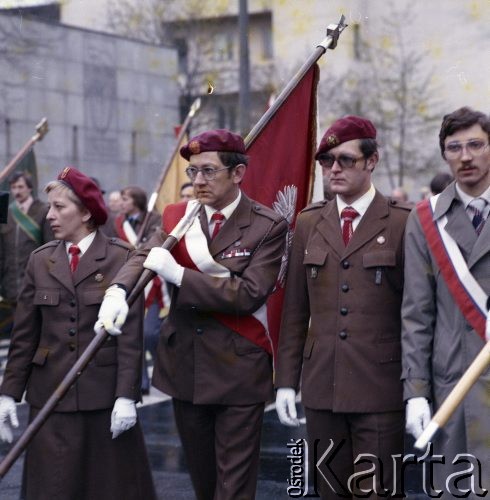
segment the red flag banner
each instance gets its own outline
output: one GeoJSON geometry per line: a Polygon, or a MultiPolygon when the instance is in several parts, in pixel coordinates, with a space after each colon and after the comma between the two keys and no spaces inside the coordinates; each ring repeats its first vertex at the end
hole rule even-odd
{"type": "MultiPolygon", "coordinates": [[[[296,214],[306,206],[310,200],[313,186],[314,158],[316,147],[316,91],[319,75],[319,68],[315,63],[307,72],[264,128],[246,150],[250,157],[247,173],[242,183],[242,190],[252,198],[282,214],[289,221],[288,246],[290,245],[296,214]]],[[[268,325],[275,353],[277,347],[283,298],[286,262],[284,257],[275,293],[268,300],[268,325]]]]}

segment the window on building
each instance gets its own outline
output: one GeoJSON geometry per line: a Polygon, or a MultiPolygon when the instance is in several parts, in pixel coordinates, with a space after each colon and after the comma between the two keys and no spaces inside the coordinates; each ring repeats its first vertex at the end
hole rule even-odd
{"type": "Polygon", "coordinates": [[[352,25],[353,41],[353,56],[355,60],[361,60],[361,46],[360,25],[357,23],[353,23],[352,25]]]}
{"type": "Polygon", "coordinates": [[[236,130],[237,116],[237,110],[235,105],[231,104],[218,104],[217,109],[217,116],[218,128],[225,128],[231,130],[236,130]]]}
{"type": "Polygon", "coordinates": [[[175,45],[177,49],[178,64],[178,68],[179,72],[184,74],[187,73],[188,63],[188,49],[187,40],[182,38],[183,39],[179,38],[174,40],[175,45]]]}
{"type": "Polygon", "coordinates": [[[272,29],[270,23],[263,23],[260,28],[261,37],[262,41],[262,59],[269,60],[273,58],[272,34],[272,29]]]}
{"type": "Polygon", "coordinates": [[[218,33],[214,35],[213,50],[213,59],[216,61],[229,61],[233,59],[233,38],[231,33],[218,33]]]}

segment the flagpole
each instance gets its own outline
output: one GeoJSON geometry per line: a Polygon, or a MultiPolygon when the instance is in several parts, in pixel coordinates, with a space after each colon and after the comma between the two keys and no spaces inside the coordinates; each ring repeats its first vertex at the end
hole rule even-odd
{"type": "Polygon", "coordinates": [[[180,144],[188,129],[193,118],[200,108],[201,104],[201,99],[197,97],[192,104],[176,139],[174,148],[167,162],[162,170],[156,183],[155,188],[151,195],[143,222],[137,234],[136,247],[139,245],[149,223],[150,215],[154,208],[160,191],[163,185],[168,172],[175,158],[179,151],[180,144]]]}
{"type": "Polygon", "coordinates": [[[42,140],[44,136],[48,131],[48,123],[46,118],[42,118],[42,119],[36,126],[36,132],[24,145],[4,168],[0,173],[0,183],[4,181],[16,167],[19,163],[24,157],[31,149],[35,143],[42,140]]]}
{"type": "Polygon", "coordinates": [[[338,24],[332,24],[327,27],[327,37],[317,46],[315,50],[305,62],[274,101],[272,105],[264,114],[244,139],[246,149],[250,146],[271,119],[308,71],[329,48],[333,50],[336,46],[340,35],[348,25],[345,22],[345,16],[342,14],[338,24]]]}

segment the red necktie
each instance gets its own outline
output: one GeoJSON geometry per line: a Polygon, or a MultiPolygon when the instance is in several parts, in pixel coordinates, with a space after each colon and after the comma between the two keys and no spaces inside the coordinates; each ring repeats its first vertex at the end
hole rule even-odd
{"type": "Polygon", "coordinates": [[[79,261],[79,255],[81,252],[80,248],[76,245],[71,245],[68,250],[69,254],[71,255],[70,266],[72,273],[74,273],[78,265],[79,261]]]}
{"type": "Polygon", "coordinates": [[[212,235],[211,234],[211,239],[214,239],[215,237],[218,233],[225,219],[225,217],[222,213],[218,212],[216,212],[212,214],[211,221],[215,222],[212,235]]]}
{"type": "Polygon", "coordinates": [[[352,222],[359,214],[354,208],[350,207],[345,207],[341,213],[341,218],[343,221],[342,231],[342,235],[345,246],[347,246],[352,236],[353,232],[353,227],[352,222]]]}

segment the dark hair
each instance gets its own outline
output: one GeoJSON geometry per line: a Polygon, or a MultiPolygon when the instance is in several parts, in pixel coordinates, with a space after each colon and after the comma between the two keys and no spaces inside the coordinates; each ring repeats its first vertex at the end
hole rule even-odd
{"type": "Polygon", "coordinates": [[[126,195],[132,198],[134,205],[142,212],[146,212],[147,208],[147,196],[145,191],[141,188],[137,186],[129,186],[121,189],[121,195],[126,195]]]}
{"type": "Polygon", "coordinates": [[[446,137],[455,133],[461,130],[464,130],[469,128],[478,123],[487,134],[489,141],[490,139],[490,119],[483,113],[468,107],[462,107],[451,113],[444,116],[443,119],[439,135],[439,140],[441,155],[444,157],[445,148],[444,143],[446,137]]]}
{"type": "Polygon", "coordinates": [[[453,180],[453,176],[448,173],[440,172],[433,177],[430,183],[430,189],[433,194],[438,194],[442,192],[453,180]]]}
{"type": "Polygon", "coordinates": [[[182,184],[179,191],[181,192],[183,190],[189,187],[193,187],[193,183],[191,182],[186,182],[182,184]]]}
{"type": "Polygon", "coordinates": [[[9,186],[16,182],[20,179],[23,178],[28,188],[33,189],[33,184],[31,175],[29,173],[20,171],[22,172],[16,172],[11,175],[8,180],[9,186]]]}
{"type": "Polygon", "coordinates": [[[223,151],[218,151],[217,153],[220,160],[223,164],[228,167],[233,168],[240,164],[248,165],[248,156],[244,154],[240,153],[223,151]]]}
{"type": "Polygon", "coordinates": [[[376,139],[368,138],[363,138],[361,139],[360,140],[360,148],[363,155],[366,159],[370,157],[375,153],[378,151],[378,145],[376,139]]]}

